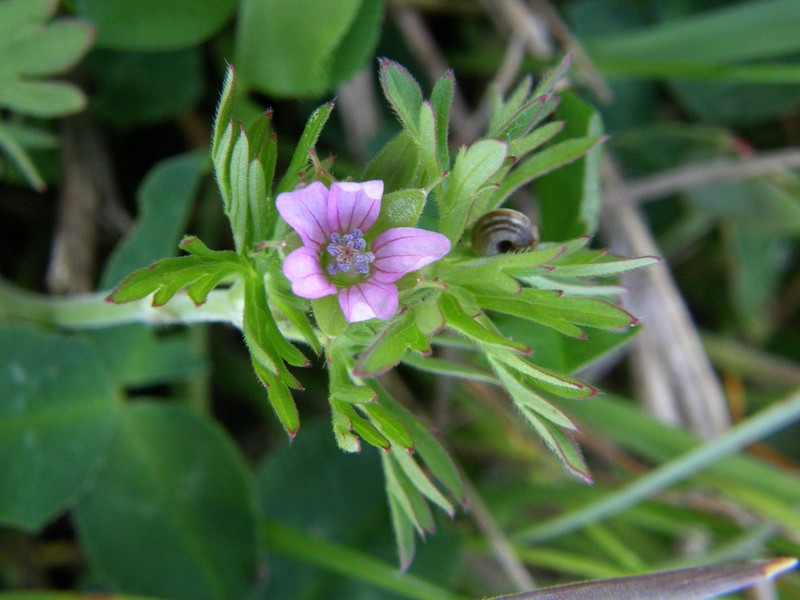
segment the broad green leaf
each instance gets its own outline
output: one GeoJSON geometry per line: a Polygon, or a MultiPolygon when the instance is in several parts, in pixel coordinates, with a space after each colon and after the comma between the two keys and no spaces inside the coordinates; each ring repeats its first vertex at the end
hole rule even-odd
{"type": "Polygon", "coordinates": [[[283,97],[318,97],[357,71],[369,57],[378,40],[383,9],[383,1],[341,0],[335,3],[322,3],[312,0],[245,0],[240,6],[236,38],[236,64],[244,80],[251,86],[272,96],[283,97]]]}
{"type": "Polygon", "coordinates": [[[155,52],[98,49],[87,57],[86,66],[92,81],[92,109],[104,120],[119,128],[128,129],[137,126],[153,124],[176,118],[199,100],[204,87],[203,54],[200,47],[190,47],[178,50],[155,52]]]}
{"type": "MultiPolygon", "coordinates": [[[[559,240],[585,235],[592,235],[596,232],[599,222],[601,198],[600,189],[601,148],[591,143],[578,159],[545,174],[537,179],[536,188],[541,217],[541,234],[544,239],[559,240]]],[[[594,139],[602,142],[603,124],[597,111],[573,93],[565,92],[561,97],[561,103],[555,114],[556,118],[565,122],[565,127],[556,139],[565,141],[550,148],[554,149],[565,144],[580,144],[579,140],[594,139]]]]}
{"type": "Polygon", "coordinates": [[[95,24],[97,31],[97,45],[101,47],[128,50],[162,51],[183,48],[201,43],[218,31],[232,16],[236,8],[235,0],[173,0],[166,2],[154,0],[76,0],[77,14],[95,24]]]}
{"type": "Polygon", "coordinates": [[[22,114],[45,118],[61,117],[79,111],[86,106],[86,98],[82,91],[73,85],[65,82],[30,80],[22,80],[16,79],[10,82],[4,81],[0,89],[0,106],[22,114]]]}
{"type": "Polygon", "coordinates": [[[79,537],[91,561],[115,588],[141,594],[180,599],[217,599],[243,597],[251,588],[256,566],[255,496],[246,466],[234,445],[219,428],[191,413],[174,407],[142,402],[127,408],[91,492],[84,495],[78,505],[75,514],[79,537]]]}
{"type": "Polygon", "coordinates": [[[440,232],[447,236],[454,245],[458,241],[466,226],[475,197],[486,185],[502,166],[507,156],[507,145],[496,140],[479,140],[464,150],[460,151],[456,157],[453,171],[443,184],[444,190],[439,200],[440,224],[440,232]]]}
{"type": "Polygon", "coordinates": [[[11,34],[17,29],[27,24],[41,22],[54,13],[57,9],[57,3],[53,0],[6,0],[0,4],[0,34],[6,35],[11,34]]]}
{"type": "Polygon", "coordinates": [[[137,200],[139,212],[136,226],[115,249],[105,269],[101,282],[101,288],[109,288],[137,269],[144,267],[158,259],[174,255],[179,240],[185,229],[192,203],[207,168],[207,159],[204,152],[194,152],[167,159],[156,165],[146,176],[137,193],[137,200]]]}
{"type": "Polygon", "coordinates": [[[94,30],[86,23],[71,19],[63,19],[42,27],[24,27],[8,33],[0,40],[0,80],[10,75],[35,76],[54,75],[68,70],[75,65],[84,54],[88,51],[94,36],[94,30]]]}
{"type": "Polygon", "coordinates": [[[87,338],[92,342],[105,364],[109,374],[119,387],[140,388],[184,381],[204,373],[208,366],[200,355],[197,347],[191,343],[191,333],[187,330],[162,332],[137,324],[104,328],[87,332],[87,338]]]}
{"type": "Polygon", "coordinates": [[[118,420],[119,395],[99,355],[89,343],[76,336],[68,338],[18,326],[3,326],[0,330],[0,414],[0,518],[4,524],[32,532],[40,529],[75,500],[90,484],[94,475],[104,462],[105,452],[118,420]]]}
{"type": "Polygon", "coordinates": [[[368,237],[372,234],[376,235],[391,228],[400,227],[415,227],[426,201],[427,195],[423,189],[406,189],[386,194],[382,197],[380,214],[376,222],[370,230],[368,237]]]}
{"type": "Polygon", "coordinates": [[[395,112],[403,127],[418,144],[420,140],[419,117],[423,102],[423,95],[418,83],[405,67],[387,59],[380,59],[379,78],[384,95],[395,112]]]}

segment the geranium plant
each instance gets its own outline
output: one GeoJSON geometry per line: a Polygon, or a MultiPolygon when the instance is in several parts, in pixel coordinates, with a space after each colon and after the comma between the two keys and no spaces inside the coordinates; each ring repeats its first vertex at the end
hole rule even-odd
{"type": "Polygon", "coordinates": [[[467,503],[458,468],[425,425],[392,396],[377,376],[401,363],[436,374],[492,381],[505,388],[515,405],[569,470],[589,482],[590,475],[570,434],[577,428],[554,398],[590,398],[596,389],[570,376],[538,366],[527,342],[504,333],[531,321],[578,339],[587,337],[581,326],[620,331],[634,325],[637,320],[610,300],[623,291],[605,279],[655,262],[653,258],[621,258],[587,247],[596,219],[585,220],[577,238],[546,240],[534,249],[488,256],[477,253],[468,241],[477,219],[506,203],[514,191],[545,174],[580,159],[594,165],[604,137],[596,119],[586,119],[586,136],[558,136],[564,121],[548,120],[558,104],[554,86],[569,66],[568,59],[534,89],[526,79],[507,100],[496,97],[486,137],[451,155],[448,145],[448,116],[454,81],[449,73],[437,83],[427,101],[410,73],[393,61],[380,61],[380,83],[403,128],[361,173],[348,180],[335,182],[312,150],[334,105],[326,103],[312,115],[287,170],[275,186],[276,142],[267,113],[247,128],[232,120],[234,69],[228,71],[215,122],[212,151],[215,174],[233,232],[235,251],[213,251],[194,236],[180,244],[187,256],[163,260],[133,274],[108,296],[111,302],[124,303],[151,297],[153,306],[161,306],[183,292],[199,307],[213,294],[242,299],[241,325],[255,372],[265,386],[268,400],[290,437],[297,435],[300,417],[290,390],[302,389],[300,368],[310,361],[297,344],[325,357],[334,436],[341,450],[357,453],[365,442],[380,449],[401,564],[407,567],[414,553],[414,530],[421,534],[434,530],[429,502],[453,515],[455,504],[467,503]],[[467,361],[461,364],[440,357],[434,348],[459,347],[467,361]]]}

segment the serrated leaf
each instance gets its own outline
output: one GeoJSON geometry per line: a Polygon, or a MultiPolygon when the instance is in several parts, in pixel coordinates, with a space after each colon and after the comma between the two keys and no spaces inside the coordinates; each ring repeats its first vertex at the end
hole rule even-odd
{"type": "Polygon", "coordinates": [[[421,107],[418,120],[419,132],[418,146],[420,151],[421,164],[425,174],[425,180],[423,186],[427,188],[433,182],[437,180],[441,174],[438,164],[437,134],[435,116],[431,105],[428,101],[424,101],[421,107]]]}
{"type": "MultiPolygon", "coordinates": [[[[387,439],[392,442],[393,446],[401,448],[407,451],[413,451],[414,447],[414,442],[413,438],[403,424],[398,420],[380,404],[376,403],[367,403],[359,406],[360,410],[366,413],[369,418],[387,439]]],[[[372,394],[373,399],[378,396],[370,387],[369,390],[372,394]]]]}
{"type": "Polygon", "coordinates": [[[569,471],[588,483],[592,483],[593,479],[589,470],[585,463],[580,449],[567,433],[557,425],[541,417],[538,413],[527,407],[523,407],[522,411],[528,422],[532,424],[539,436],[546,444],[561,460],[564,465],[569,471]]]}
{"type": "Polygon", "coordinates": [[[477,342],[511,349],[527,354],[531,351],[530,347],[526,344],[509,339],[504,337],[489,327],[487,320],[477,318],[473,315],[468,314],[456,299],[449,293],[443,293],[440,305],[447,322],[447,326],[461,334],[477,342]]]}
{"type": "Polygon", "coordinates": [[[457,242],[466,227],[468,218],[475,197],[503,165],[507,154],[507,145],[496,140],[480,140],[467,148],[460,151],[455,160],[453,171],[443,184],[444,190],[439,202],[440,220],[440,232],[448,237],[453,245],[457,242]]]}
{"type": "Polygon", "coordinates": [[[543,418],[562,427],[573,430],[577,429],[576,425],[561,411],[520,381],[517,376],[507,368],[503,362],[490,354],[488,357],[493,369],[509,394],[520,409],[527,408],[534,411],[543,418]]]}
{"type": "Polygon", "coordinates": [[[349,424],[349,429],[356,434],[362,439],[368,443],[383,451],[388,451],[391,447],[391,443],[371,422],[360,415],[355,409],[353,404],[336,400],[332,400],[331,405],[334,411],[340,413],[346,417],[349,424]]]}
{"type": "Polygon", "coordinates": [[[447,513],[451,517],[455,515],[454,507],[434,484],[411,455],[405,450],[393,447],[390,453],[391,458],[397,463],[414,486],[423,496],[438,506],[447,513]]]}
{"type": "Polygon", "coordinates": [[[388,326],[384,330],[373,344],[362,353],[357,361],[353,373],[359,377],[371,377],[384,372],[400,362],[407,349],[413,349],[423,353],[430,352],[429,340],[418,330],[411,311],[406,311],[388,326]]]}
{"type": "Polygon", "coordinates": [[[440,174],[448,169],[450,165],[448,142],[449,115],[453,97],[455,81],[452,70],[448,70],[435,84],[430,97],[430,102],[434,112],[436,127],[436,145],[438,170],[440,174]]]}
{"type": "Polygon", "coordinates": [[[409,479],[390,453],[382,453],[381,456],[388,493],[396,500],[403,513],[416,529],[418,534],[422,537],[427,533],[435,532],[435,523],[429,507],[423,496],[409,479]]]}
{"type": "MultiPolygon", "coordinates": [[[[230,125],[233,106],[233,101],[235,86],[235,72],[233,67],[229,65],[226,70],[220,95],[216,109],[213,127],[211,153],[212,159],[216,162],[216,158],[220,151],[221,142],[223,134],[230,125]]],[[[223,153],[228,153],[223,150],[223,153]]]]}
{"type": "Polygon", "coordinates": [[[307,166],[311,150],[315,147],[317,141],[334,107],[334,103],[330,102],[317,108],[309,118],[298,142],[289,165],[276,190],[275,195],[293,190],[300,181],[300,174],[307,166]]]}
{"type": "Polygon", "coordinates": [[[296,405],[286,384],[269,370],[259,361],[253,356],[252,365],[256,374],[266,389],[269,402],[278,418],[291,440],[296,434],[300,424],[299,416],[296,405]]]}
{"type": "Polygon", "coordinates": [[[512,140],[509,146],[509,155],[519,158],[529,153],[543,145],[563,130],[564,126],[564,121],[555,121],[542,126],[536,129],[524,137],[512,140]]]}
{"type": "Polygon", "coordinates": [[[414,441],[416,455],[421,457],[427,467],[433,475],[458,502],[465,506],[466,500],[463,482],[455,464],[447,452],[431,433],[430,428],[421,423],[418,418],[403,407],[382,388],[377,387],[380,405],[395,418],[402,423],[409,432],[414,441]]]}
{"type": "Polygon", "coordinates": [[[659,263],[660,259],[656,257],[622,258],[610,256],[608,260],[604,260],[585,264],[570,264],[564,265],[554,264],[552,271],[553,275],[560,277],[603,277],[617,275],[659,263]]]}
{"type": "Polygon", "coordinates": [[[578,159],[591,149],[604,141],[604,136],[590,136],[581,138],[569,139],[547,148],[516,165],[502,181],[498,190],[493,194],[490,209],[499,205],[514,192],[522,186],[543,175],[578,159]]]}
{"type": "Polygon", "coordinates": [[[515,354],[508,352],[496,354],[502,361],[504,365],[517,373],[530,382],[561,397],[570,398],[586,398],[596,395],[597,391],[594,387],[567,375],[537,365],[515,354]]]}
{"type": "Polygon", "coordinates": [[[393,61],[386,59],[380,59],[379,79],[383,92],[399,119],[405,130],[409,132],[415,139],[420,140],[418,120],[423,101],[422,91],[414,78],[404,67],[393,61]]]}

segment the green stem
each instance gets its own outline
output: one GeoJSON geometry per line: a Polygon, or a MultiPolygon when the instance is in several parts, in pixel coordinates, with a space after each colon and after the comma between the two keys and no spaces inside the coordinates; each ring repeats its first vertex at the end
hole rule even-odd
{"type": "Polygon", "coordinates": [[[184,294],[177,294],[166,306],[152,307],[150,297],[124,304],[106,303],[106,293],[97,293],[65,297],[55,297],[26,291],[0,279],[0,321],[27,321],[46,326],[68,329],[81,329],[98,328],[130,323],[142,323],[154,325],[185,324],[209,322],[228,322],[240,327],[243,307],[243,299],[240,286],[214,290],[209,295],[206,303],[198,307],[184,294]]]}
{"type": "Polygon", "coordinates": [[[732,454],[744,447],[800,419],[800,391],[797,391],[786,399],[743,421],[735,427],[680,457],[662,465],[641,478],[595,502],[523,531],[517,537],[521,542],[534,543],[564,535],[619,513],[732,454]]]}
{"type": "Polygon", "coordinates": [[[301,530],[272,520],[263,520],[261,526],[261,533],[269,551],[301,561],[377,587],[409,598],[423,600],[463,600],[462,596],[452,593],[414,575],[399,573],[397,569],[372,557],[346,547],[310,536],[301,530]]]}

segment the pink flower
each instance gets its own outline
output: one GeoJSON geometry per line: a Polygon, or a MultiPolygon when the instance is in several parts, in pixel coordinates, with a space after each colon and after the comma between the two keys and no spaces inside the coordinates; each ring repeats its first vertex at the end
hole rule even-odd
{"type": "Polygon", "coordinates": [[[290,281],[293,293],[312,300],[337,293],[340,306],[348,323],[375,318],[386,320],[393,316],[398,306],[398,292],[395,282],[407,273],[417,270],[443,257],[450,249],[450,241],[441,234],[410,227],[392,228],[377,235],[369,245],[363,236],[375,223],[380,212],[383,182],[378,180],[361,183],[349,182],[333,183],[329,191],[320,181],[303,188],[278,195],[275,206],[283,218],[299,235],[304,245],[289,254],[283,264],[283,272],[290,281]]]}

